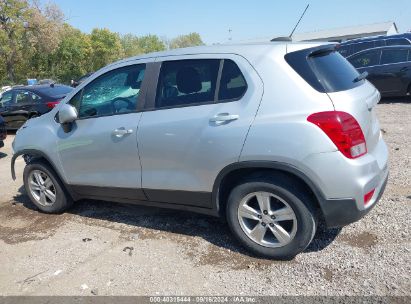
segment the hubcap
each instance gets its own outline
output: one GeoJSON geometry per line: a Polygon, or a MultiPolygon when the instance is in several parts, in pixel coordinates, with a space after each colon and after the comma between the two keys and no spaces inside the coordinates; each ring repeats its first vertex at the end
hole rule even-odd
{"type": "Polygon", "coordinates": [[[297,229],[297,219],[293,210],[285,200],[271,193],[262,191],[248,194],[241,200],[238,211],[238,218],[241,228],[250,239],[260,245],[273,248],[285,246],[291,242],[295,236],[297,229]]]}
{"type": "Polygon", "coordinates": [[[56,190],[54,184],[49,176],[44,172],[40,170],[34,170],[29,174],[28,181],[28,185],[31,195],[35,199],[37,203],[43,206],[50,206],[54,204],[56,200],[56,190]]]}

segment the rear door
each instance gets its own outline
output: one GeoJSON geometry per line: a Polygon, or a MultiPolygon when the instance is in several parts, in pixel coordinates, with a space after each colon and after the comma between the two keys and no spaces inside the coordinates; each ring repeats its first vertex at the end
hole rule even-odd
{"type": "Polygon", "coordinates": [[[379,78],[379,88],[381,92],[385,95],[398,95],[404,92],[408,86],[409,82],[410,69],[411,63],[407,61],[408,53],[408,49],[394,48],[382,49],[381,61],[381,65],[379,66],[379,70],[377,74],[379,78]]]}
{"type": "Polygon", "coordinates": [[[206,59],[203,55],[177,56],[162,58],[158,84],[152,90],[156,96],[149,97],[151,104],[143,114],[138,131],[138,138],[142,167],[142,185],[150,200],[169,203],[194,205],[200,207],[210,207],[212,187],[217,174],[227,165],[238,161],[247,132],[257,111],[263,91],[263,84],[253,67],[243,57],[228,54],[220,55],[207,55],[206,59]]]}

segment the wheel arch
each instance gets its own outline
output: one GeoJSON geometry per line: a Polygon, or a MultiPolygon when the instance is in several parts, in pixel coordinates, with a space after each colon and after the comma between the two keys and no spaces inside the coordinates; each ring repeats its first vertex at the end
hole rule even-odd
{"type": "Polygon", "coordinates": [[[221,217],[225,217],[225,207],[228,196],[232,188],[247,178],[273,174],[283,174],[296,181],[300,187],[302,187],[308,191],[312,196],[317,207],[321,212],[322,216],[322,205],[326,198],[320,189],[309,177],[294,166],[286,163],[267,161],[245,161],[232,164],[221,170],[217,177],[213,186],[212,197],[213,205],[217,212],[221,217]]]}
{"type": "MultiPolygon", "coordinates": [[[[54,164],[47,155],[43,152],[38,150],[32,149],[23,149],[23,150],[16,152],[13,156],[11,160],[11,173],[13,180],[16,180],[15,169],[15,162],[18,157],[23,156],[27,156],[31,159],[29,160],[36,159],[40,159],[44,160],[47,164],[51,166],[51,167],[56,173],[62,182],[64,183],[64,180],[54,164]]],[[[26,162],[26,157],[25,160],[26,162]]]]}

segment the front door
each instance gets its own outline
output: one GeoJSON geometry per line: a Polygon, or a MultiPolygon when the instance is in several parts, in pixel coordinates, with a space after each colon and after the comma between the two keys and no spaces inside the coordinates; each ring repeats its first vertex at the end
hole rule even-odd
{"type": "Polygon", "coordinates": [[[138,129],[138,140],[142,165],[142,185],[146,194],[151,201],[163,202],[209,208],[211,204],[211,195],[213,184],[218,173],[227,165],[238,161],[247,132],[257,111],[263,92],[262,82],[252,66],[243,57],[232,55],[208,55],[206,59],[202,59],[200,54],[191,56],[163,58],[155,97],[152,102],[152,108],[144,112],[138,129]]]}
{"type": "Polygon", "coordinates": [[[72,186],[74,191],[86,196],[106,197],[136,199],[145,199],[141,187],[141,168],[136,137],[138,124],[142,113],[136,112],[142,100],[140,92],[142,85],[145,69],[145,64],[125,66],[112,70],[97,77],[76,94],[69,102],[78,109],[79,119],[75,121],[71,132],[65,133],[60,126],[58,130],[58,149],[68,184],[72,186]]]}

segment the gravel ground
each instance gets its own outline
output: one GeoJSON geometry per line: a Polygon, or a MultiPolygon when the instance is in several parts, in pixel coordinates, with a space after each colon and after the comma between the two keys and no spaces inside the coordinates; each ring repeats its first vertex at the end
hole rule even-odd
{"type": "Polygon", "coordinates": [[[231,236],[226,225],[214,218],[182,212],[98,202],[84,201],[75,205],[68,213],[61,215],[47,215],[37,212],[24,194],[21,175],[24,164],[21,160],[17,162],[18,179],[13,183],[9,171],[12,135],[7,138],[6,147],[0,150],[0,259],[2,263],[0,270],[0,295],[357,295],[411,295],[410,230],[411,198],[411,104],[396,100],[378,105],[377,109],[385,139],[389,146],[390,156],[390,179],[385,193],[379,204],[370,214],[360,221],[342,229],[326,230],[321,226],[315,239],[307,250],[288,263],[258,259],[248,255],[231,236]]]}

